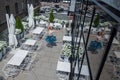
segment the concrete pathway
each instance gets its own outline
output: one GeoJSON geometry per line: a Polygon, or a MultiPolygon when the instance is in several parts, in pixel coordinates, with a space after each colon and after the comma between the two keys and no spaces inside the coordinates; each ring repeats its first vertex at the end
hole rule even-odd
{"type": "Polygon", "coordinates": [[[43,39],[38,42],[39,43],[43,42],[42,43],[40,48],[41,49],[35,52],[38,54],[35,61],[33,65],[33,68],[29,71],[25,71],[21,72],[18,76],[13,79],[16,80],[57,80],[56,70],[58,58],[60,54],[62,46],[62,38],[64,33],[63,30],[59,30],[61,31],[56,31],[54,35],[56,35],[57,39],[57,41],[56,46],[51,47],[47,47],[46,44],[47,44],[45,40],[45,36],[42,38],[43,39]]]}

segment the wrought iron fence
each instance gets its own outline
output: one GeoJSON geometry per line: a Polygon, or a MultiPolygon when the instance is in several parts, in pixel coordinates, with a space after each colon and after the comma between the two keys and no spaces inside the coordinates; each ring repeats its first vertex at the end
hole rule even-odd
{"type": "Polygon", "coordinates": [[[72,39],[71,46],[72,44],[71,53],[72,53],[69,59],[70,61],[71,73],[70,71],[69,80],[81,80],[80,79],[82,66],[85,64],[88,66],[89,74],[89,79],[87,80],[99,80],[102,72],[104,68],[105,63],[110,52],[111,46],[112,48],[112,43],[116,34],[119,30],[119,25],[113,26],[111,27],[111,31],[109,32],[109,36],[110,36],[108,41],[105,47],[103,52],[102,52],[103,54],[100,60],[100,65],[99,63],[98,68],[95,73],[94,72],[93,74],[94,70],[95,69],[91,68],[91,62],[92,64],[90,57],[87,55],[89,54],[88,47],[90,45],[88,45],[91,40],[90,37],[92,31],[92,27],[95,19],[96,17],[96,11],[98,11],[96,7],[100,7],[96,5],[92,5],[92,7],[90,7],[88,3],[90,1],[88,0],[81,0],[80,7],[79,11],[78,12],[77,5],[75,7],[74,17],[71,27],[71,33],[72,39]],[[89,23],[88,27],[89,26],[87,31],[85,34],[84,27],[85,29],[85,24],[88,18],[88,17],[85,15],[89,13],[88,10],[90,8],[92,8],[91,11],[91,17],[89,17],[89,23]],[[83,50],[83,54],[81,58],[76,56],[77,55],[79,54],[79,49],[81,46],[81,41],[83,38],[83,46],[82,44],[83,50]],[[77,77],[76,79],[74,77],[76,76],[75,71],[76,65],[78,65],[78,70],[79,74],[78,72],[77,77]],[[77,47],[77,51],[76,52],[75,47],[77,47]],[[79,41],[76,39],[79,38],[79,41]],[[86,64],[85,62],[86,60],[86,64]]]}

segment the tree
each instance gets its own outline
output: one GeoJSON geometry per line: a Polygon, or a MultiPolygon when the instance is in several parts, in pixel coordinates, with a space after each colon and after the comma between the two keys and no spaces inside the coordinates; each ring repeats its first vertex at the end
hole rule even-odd
{"type": "Polygon", "coordinates": [[[19,16],[17,16],[16,19],[16,29],[21,29],[22,33],[24,30],[24,28],[21,20],[19,16]]]}
{"type": "Polygon", "coordinates": [[[53,10],[51,10],[49,18],[49,21],[52,22],[54,21],[54,17],[53,10]]]}
{"type": "Polygon", "coordinates": [[[94,27],[98,27],[98,26],[100,22],[100,16],[101,15],[97,14],[95,19],[94,22],[94,27]]]}

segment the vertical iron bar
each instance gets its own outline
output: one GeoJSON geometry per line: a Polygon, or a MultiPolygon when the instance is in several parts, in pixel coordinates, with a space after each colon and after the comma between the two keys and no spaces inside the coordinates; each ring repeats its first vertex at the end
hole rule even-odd
{"type": "Polygon", "coordinates": [[[74,31],[75,25],[74,27],[75,23],[74,20],[75,22],[75,14],[72,15],[74,15],[73,18],[73,22],[71,24],[71,33],[72,37],[71,46],[72,47],[71,50],[71,54],[69,59],[70,61],[70,71],[69,80],[73,80],[74,74],[73,68],[74,56],[74,31]]]}
{"type": "Polygon", "coordinates": [[[94,6],[93,13],[91,20],[89,29],[86,42],[85,47],[85,52],[86,50],[85,54],[86,52],[86,56],[88,64],[89,72],[90,76],[90,80],[93,80],[93,78],[91,70],[90,63],[87,51],[87,46],[89,39],[91,29],[93,20],[95,15],[95,12],[96,10],[94,6]]]}
{"type": "MultiPolygon", "coordinates": [[[[81,27],[81,23],[82,13],[80,13],[80,17],[78,27],[78,31],[81,27]]],[[[77,51],[78,49],[77,53],[78,55],[79,51],[80,43],[81,38],[81,34],[79,32],[78,34],[80,35],[80,39],[78,43],[78,46],[77,51]]],[[[82,12],[83,8],[83,4],[81,2],[81,9],[80,9],[82,12]]],[[[78,68],[79,66],[79,60],[78,62],[78,68]]],[[[77,35],[77,37],[78,37],[78,36],[77,35]]]]}
{"type": "MultiPolygon", "coordinates": [[[[80,43],[82,35],[84,23],[87,11],[88,3],[89,2],[87,2],[85,10],[85,12],[83,20],[83,24],[81,26],[81,31],[79,43],[80,43]]],[[[79,71],[78,77],[77,80],[79,80],[81,70],[84,59],[85,53],[84,51],[83,54],[80,66],[79,71]]],[[[85,45],[84,42],[83,44],[85,45]]],[[[83,0],[83,2],[84,2],[84,1],[83,0]]]]}
{"type": "Polygon", "coordinates": [[[117,32],[117,29],[114,27],[116,27],[115,25],[112,29],[111,34],[109,35],[111,35],[108,42],[105,52],[102,58],[102,59],[98,72],[95,80],[99,80],[101,74],[106,60],[110,50],[113,40],[117,32]]]}
{"type": "MultiPolygon", "coordinates": [[[[92,24],[95,14],[95,9],[96,11],[95,7],[94,7],[92,16],[89,29],[86,42],[85,45],[85,50],[86,51],[86,49],[88,42],[90,34],[92,24]]],[[[82,62],[81,64],[83,64],[83,60],[85,55],[86,54],[88,64],[89,72],[91,76],[90,77],[91,80],[93,80],[91,70],[89,61],[88,54],[86,52],[85,53],[84,52],[82,62]]],[[[80,74],[81,70],[82,66],[81,66],[79,72],[80,74]]],[[[78,78],[79,80],[79,77],[78,78]]]]}
{"type": "MultiPolygon", "coordinates": [[[[69,58],[70,65],[70,69],[69,80],[72,80],[72,61],[71,57],[72,59],[72,54],[71,54],[69,58]]],[[[73,32],[73,31],[71,27],[71,36],[73,32]]],[[[70,0],[69,7],[71,3],[71,0],[70,0]]],[[[72,46],[73,42],[73,40],[71,43],[72,46]]],[[[68,17],[70,15],[70,11],[69,13],[68,17]]],[[[73,52],[71,49],[71,53],[73,52]]]]}
{"type": "Polygon", "coordinates": [[[73,22],[71,26],[72,28],[71,32],[72,36],[72,40],[71,45],[72,45],[71,52],[71,60],[72,58],[71,65],[71,72],[70,76],[71,80],[74,78],[74,73],[75,67],[74,66],[76,62],[75,61],[75,53],[76,55],[75,50],[74,48],[76,44],[76,30],[75,32],[76,28],[76,22],[77,24],[76,18],[77,20],[76,13],[76,7],[75,5],[74,17],[73,22]]]}

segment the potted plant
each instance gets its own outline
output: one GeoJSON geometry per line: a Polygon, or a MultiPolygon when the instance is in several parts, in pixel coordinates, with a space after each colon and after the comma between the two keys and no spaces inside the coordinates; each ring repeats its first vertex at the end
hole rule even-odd
{"type": "Polygon", "coordinates": [[[94,21],[93,26],[95,28],[99,28],[100,20],[100,15],[97,13],[96,17],[94,21]]]}
{"type": "Polygon", "coordinates": [[[53,23],[54,19],[54,17],[53,10],[51,10],[49,17],[49,22],[52,23],[53,23]]]}
{"type": "Polygon", "coordinates": [[[65,23],[65,21],[62,21],[62,27],[64,27],[65,23]]]}
{"type": "Polygon", "coordinates": [[[21,20],[19,16],[17,16],[16,19],[16,29],[17,39],[20,39],[24,37],[24,28],[21,20]]]}

